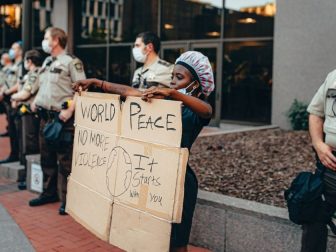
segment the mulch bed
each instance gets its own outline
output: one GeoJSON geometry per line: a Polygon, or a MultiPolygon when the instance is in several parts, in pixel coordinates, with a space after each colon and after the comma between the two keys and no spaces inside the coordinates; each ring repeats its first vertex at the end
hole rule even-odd
{"type": "Polygon", "coordinates": [[[196,173],[199,181],[199,185],[201,189],[226,195],[241,198],[279,207],[285,207],[283,192],[289,185],[298,172],[305,170],[313,171],[315,167],[315,157],[312,149],[310,137],[307,131],[287,131],[279,129],[271,129],[227,134],[205,137],[199,137],[194,144],[190,156],[190,164],[196,173]]]}

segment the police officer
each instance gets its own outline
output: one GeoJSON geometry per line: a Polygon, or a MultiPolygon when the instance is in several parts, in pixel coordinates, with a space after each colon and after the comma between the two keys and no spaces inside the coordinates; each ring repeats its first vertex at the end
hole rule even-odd
{"type": "Polygon", "coordinates": [[[58,201],[60,196],[61,201],[61,205],[59,209],[59,214],[64,215],[67,189],[67,178],[71,171],[73,144],[73,139],[74,129],[73,122],[74,105],[67,108],[61,106],[66,102],[73,99],[74,94],[71,87],[72,83],[79,80],[86,79],[82,63],[78,58],[68,55],[65,51],[67,41],[67,37],[63,29],[52,27],[46,30],[42,44],[43,51],[52,55],[45,59],[40,72],[40,87],[32,107],[41,116],[40,129],[40,142],[41,160],[44,182],[43,192],[37,199],[32,199],[29,203],[30,206],[37,206],[58,201]],[[43,132],[46,126],[58,125],[61,120],[62,128],[60,132],[55,128],[58,137],[52,141],[44,136],[43,132]]]}
{"type": "Polygon", "coordinates": [[[133,50],[132,51],[133,56],[136,61],[144,65],[140,67],[134,72],[132,83],[132,87],[142,89],[146,89],[152,86],[170,87],[170,84],[172,77],[173,64],[171,64],[159,58],[158,54],[160,49],[160,40],[157,35],[151,32],[143,32],[138,35],[135,41],[133,50]]]}
{"type": "MultiPolygon", "coordinates": [[[[317,91],[308,107],[307,111],[309,112],[309,130],[311,137],[313,146],[317,155],[317,169],[321,170],[325,170],[323,174],[324,186],[324,195],[327,205],[328,210],[332,211],[336,209],[336,156],[335,158],[336,143],[336,70],[335,70],[329,74],[325,81],[317,91]]],[[[317,222],[303,225],[301,252],[307,252],[309,251],[314,252],[326,251],[327,239],[328,232],[327,225],[324,223],[316,221],[317,222]]]]}
{"type": "Polygon", "coordinates": [[[31,108],[31,104],[39,88],[39,70],[42,62],[42,58],[40,53],[36,50],[30,50],[25,53],[24,62],[24,67],[28,72],[23,78],[24,81],[21,90],[11,96],[11,100],[17,104],[14,106],[18,107],[18,114],[17,119],[22,121],[21,125],[22,129],[21,128],[22,147],[21,145],[22,158],[21,162],[24,166],[24,172],[21,172],[18,179],[18,188],[21,190],[26,189],[26,155],[35,154],[39,153],[39,146],[38,142],[39,136],[39,120],[35,113],[32,113],[31,108]]]}
{"type": "Polygon", "coordinates": [[[11,106],[10,96],[18,90],[20,78],[22,77],[22,43],[23,42],[19,41],[12,44],[11,48],[9,51],[9,55],[12,60],[14,60],[14,64],[11,67],[6,79],[3,91],[0,95],[0,101],[2,98],[5,102],[8,124],[8,132],[10,139],[11,152],[8,158],[4,159],[5,160],[0,160],[0,164],[4,163],[17,161],[19,157],[19,139],[17,133],[17,126],[15,121],[16,115],[16,109],[11,106]]]}
{"type": "MultiPolygon", "coordinates": [[[[0,94],[4,94],[3,93],[5,90],[6,80],[8,75],[10,71],[11,65],[12,67],[12,62],[10,58],[8,53],[4,53],[1,55],[1,59],[0,63],[2,67],[0,70],[0,94]]],[[[4,106],[3,97],[4,96],[0,97],[0,112],[1,114],[6,113],[5,104],[4,106]]],[[[5,137],[9,136],[8,133],[9,132],[5,132],[0,134],[0,137],[5,137]]]]}
{"type": "Polygon", "coordinates": [[[4,89],[6,78],[7,80],[7,76],[9,73],[10,69],[12,65],[12,62],[10,58],[8,53],[3,53],[1,56],[1,61],[0,63],[2,67],[1,66],[0,73],[0,91],[3,87],[4,89]]]}

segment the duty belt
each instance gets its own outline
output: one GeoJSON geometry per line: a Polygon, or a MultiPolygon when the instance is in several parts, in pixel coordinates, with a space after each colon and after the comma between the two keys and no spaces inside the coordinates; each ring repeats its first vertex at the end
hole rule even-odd
{"type": "Polygon", "coordinates": [[[58,117],[59,113],[59,112],[51,110],[47,110],[43,108],[39,107],[37,109],[37,114],[39,117],[40,118],[46,121],[53,120],[53,119],[58,117]]]}

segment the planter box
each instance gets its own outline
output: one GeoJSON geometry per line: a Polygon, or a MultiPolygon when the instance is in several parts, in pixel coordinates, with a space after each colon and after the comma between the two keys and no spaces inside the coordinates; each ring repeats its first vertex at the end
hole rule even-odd
{"type": "MultiPolygon", "coordinates": [[[[190,242],[195,245],[206,248],[216,252],[247,252],[267,252],[272,251],[295,252],[300,251],[301,241],[301,227],[290,222],[288,218],[287,209],[267,205],[255,202],[203,191],[199,190],[197,206],[195,211],[190,242]]],[[[328,243],[328,251],[336,251],[336,237],[329,232],[328,243]]]]}

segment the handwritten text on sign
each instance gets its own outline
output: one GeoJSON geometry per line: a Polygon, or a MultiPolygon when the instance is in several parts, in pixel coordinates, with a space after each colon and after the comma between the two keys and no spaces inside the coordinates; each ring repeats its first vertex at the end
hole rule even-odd
{"type": "Polygon", "coordinates": [[[174,147],[180,147],[182,130],[181,121],[181,103],[163,100],[154,100],[150,103],[143,102],[140,98],[132,97],[132,99],[127,99],[123,105],[122,120],[121,134],[122,136],[142,141],[166,145],[174,147]]]}
{"type": "Polygon", "coordinates": [[[181,103],[169,101],[154,101],[149,104],[136,97],[126,100],[120,111],[119,97],[111,95],[112,99],[108,99],[106,95],[98,94],[99,98],[90,93],[89,97],[79,97],[76,109],[76,129],[74,143],[73,164],[71,178],[107,198],[168,220],[176,220],[176,201],[180,200],[180,194],[176,192],[177,184],[182,182],[180,178],[185,168],[183,160],[187,158],[187,153],[179,147],[181,136],[181,103]]]}

